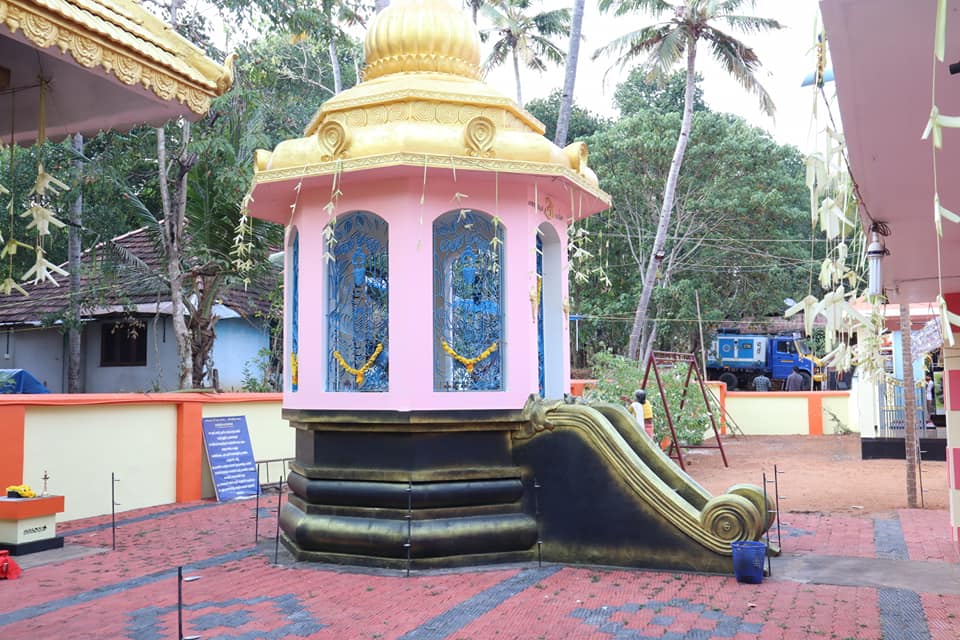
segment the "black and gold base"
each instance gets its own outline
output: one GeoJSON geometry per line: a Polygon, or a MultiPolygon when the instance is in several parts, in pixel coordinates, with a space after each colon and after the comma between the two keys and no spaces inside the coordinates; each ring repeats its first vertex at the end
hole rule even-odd
{"type": "Polygon", "coordinates": [[[291,493],[280,518],[284,544],[297,559],[390,568],[433,568],[531,560],[537,536],[535,519],[521,509],[524,484],[521,470],[512,462],[510,433],[517,428],[520,412],[422,413],[377,413],[351,414],[300,411],[284,413],[297,430],[297,456],[288,478],[291,493]]]}
{"type": "Polygon", "coordinates": [[[623,408],[612,405],[574,405],[532,399],[524,409],[513,412],[394,413],[388,412],[347,413],[287,411],[284,415],[296,429],[297,453],[288,478],[291,494],[280,515],[284,543],[297,559],[389,568],[435,568],[533,560],[541,553],[544,561],[732,573],[731,542],[760,539],[773,521],[772,501],[757,486],[736,484],[724,494],[713,497],[664,455],[623,408]]]}

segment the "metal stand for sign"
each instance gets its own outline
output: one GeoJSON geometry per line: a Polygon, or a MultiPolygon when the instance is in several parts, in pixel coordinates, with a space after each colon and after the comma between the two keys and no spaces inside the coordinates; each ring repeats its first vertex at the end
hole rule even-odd
{"type": "Polygon", "coordinates": [[[683,452],[676,434],[672,415],[660,372],[660,365],[681,366],[686,364],[687,370],[680,403],[678,411],[683,412],[691,379],[695,377],[703,398],[704,404],[707,410],[716,442],[715,446],[706,444],[694,445],[684,444],[682,448],[691,449],[719,449],[725,467],[728,465],[723,448],[713,409],[703,379],[700,374],[694,354],[690,353],[663,352],[652,351],[646,366],[641,386],[645,389],[651,369],[656,379],[661,400],[670,433],[670,445],[666,455],[676,460],[681,469],[685,471],[685,464],[683,458],[683,452]]]}

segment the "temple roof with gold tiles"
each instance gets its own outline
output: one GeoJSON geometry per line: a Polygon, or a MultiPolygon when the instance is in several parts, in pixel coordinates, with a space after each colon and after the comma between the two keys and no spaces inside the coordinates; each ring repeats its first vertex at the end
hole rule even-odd
{"type": "Polygon", "coordinates": [[[144,122],[157,123],[179,116],[194,118],[206,112],[213,98],[225,92],[232,84],[232,59],[224,67],[207,58],[203,52],[132,0],[0,0],[0,127],[0,135],[9,142],[11,114],[16,142],[29,143],[38,135],[40,84],[44,84],[46,136],[56,138],[75,132],[94,133],[100,129],[123,128],[144,122]]]}

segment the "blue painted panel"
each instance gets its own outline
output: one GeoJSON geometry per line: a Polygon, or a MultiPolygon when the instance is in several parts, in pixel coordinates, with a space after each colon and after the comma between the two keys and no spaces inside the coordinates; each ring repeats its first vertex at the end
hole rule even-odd
{"type": "Polygon", "coordinates": [[[434,345],[434,390],[439,391],[453,391],[502,390],[503,310],[503,228],[488,214],[470,210],[455,210],[440,216],[433,224],[434,275],[433,279],[434,345]]]}
{"type": "Polygon", "coordinates": [[[544,397],[545,393],[545,368],[544,323],[543,286],[543,277],[544,273],[543,260],[543,241],[539,231],[536,236],[536,262],[537,284],[537,327],[538,349],[538,388],[540,397],[544,397]]]}
{"type": "Polygon", "coordinates": [[[761,337],[738,335],[721,335],[717,337],[718,345],[717,356],[722,366],[733,368],[759,368],[765,366],[766,356],[766,339],[761,337]]]}
{"type": "Polygon", "coordinates": [[[299,279],[300,272],[299,249],[299,233],[295,229],[293,238],[292,257],[292,266],[291,283],[292,287],[291,300],[291,317],[290,321],[291,341],[291,358],[290,369],[291,391],[295,392],[298,390],[299,374],[299,279]]]}
{"type": "Polygon", "coordinates": [[[333,260],[328,263],[327,293],[328,297],[327,330],[329,350],[327,364],[327,391],[385,392],[388,388],[388,282],[388,225],[381,217],[369,212],[354,212],[340,217],[334,228],[333,260]]]}

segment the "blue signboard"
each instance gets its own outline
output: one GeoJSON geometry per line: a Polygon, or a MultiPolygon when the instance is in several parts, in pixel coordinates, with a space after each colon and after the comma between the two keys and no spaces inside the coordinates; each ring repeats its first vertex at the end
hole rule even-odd
{"type": "Polygon", "coordinates": [[[245,417],[241,416],[202,418],[204,444],[217,499],[223,501],[256,496],[259,490],[258,474],[245,417]]]}

